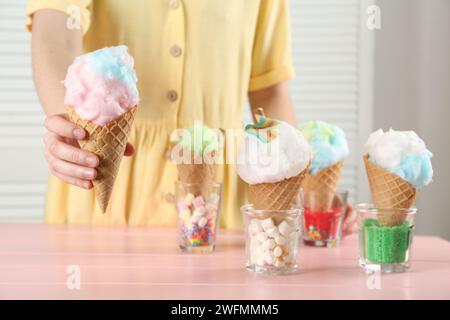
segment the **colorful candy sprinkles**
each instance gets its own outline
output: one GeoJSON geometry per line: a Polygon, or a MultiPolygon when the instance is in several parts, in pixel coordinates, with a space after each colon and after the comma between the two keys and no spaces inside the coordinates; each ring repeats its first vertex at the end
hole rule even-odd
{"type": "Polygon", "coordinates": [[[215,235],[215,226],[220,204],[220,196],[217,194],[211,194],[206,199],[202,196],[195,196],[191,193],[188,193],[177,205],[179,220],[180,233],[182,246],[189,247],[198,247],[214,245],[215,235]]]}

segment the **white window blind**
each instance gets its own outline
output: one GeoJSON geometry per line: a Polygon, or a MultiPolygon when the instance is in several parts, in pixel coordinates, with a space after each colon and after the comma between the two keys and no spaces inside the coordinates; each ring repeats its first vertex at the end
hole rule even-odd
{"type": "Polygon", "coordinates": [[[351,200],[366,200],[367,192],[365,176],[361,160],[362,151],[361,146],[371,130],[370,120],[371,110],[370,100],[371,82],[372,50],[371,46],[372,36],[365,27],[366,9],[371,1],[351,0],[291,0],[291,13],[293,61],[296,72],[296,78],[291,82],[290,87],[299,123],[305,122],[309,120],[323,120],[339,126],[345,131],[349,141],[350,157],[346,160],[340,181],[340,189],[349,190],[351,200]]]}
{"type": "MultiPolygon", "coordinates": [[[[370,78],[371,52],[370,39],[361,35],[366,0],[291,0],[291,11],[293,46],[293,56],[297,77],[291,83],[291,91],[300,123],[314,118],[324,120],[340,126],[345,130],[349,139],[352,154],[346,163],[341,181],[342,187],[349,190],[353,199],[362,198],[361,187],[365,182],[362,172],[360,157],[361,153],[361,142],[370,131],[370,78]]],[[[0,173],[0,221],[42,221],[44,197],[46,185],[47,169],[42,150],[43,121],[44,117],[38,102],[32,81],[30,49],[30,35],[25,29],[25,0],[0,0],[0,148],[1,152],[0,173]]]]}
{"type": "Polygon", "coordinates": [[[1,152],[0,173],[0,221],[42,221],[44,197],[47,173],[47,167],[43,157],[42,138],[44,131],[42,123],[44,118],[36,96],[32,80],[30,49],[30,35],[25,29],[25,0],[0,0],[0,148],[1,152]]]}

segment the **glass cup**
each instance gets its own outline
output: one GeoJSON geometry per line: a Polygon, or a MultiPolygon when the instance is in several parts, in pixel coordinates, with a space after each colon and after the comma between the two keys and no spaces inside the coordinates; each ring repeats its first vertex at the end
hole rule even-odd
{"type": "Polygon", "coordinates": [[[303,230],[303,241],[305,245],[321,247],[335,247],[339,245],[341,239],[342,229],[342,222],[345,215],[348,195],[347,191],[333,193],[319,192],[307,192],[300,190],[300,199],[304,208],[303,223],[302,222],[303,230]]]}
{"type": "Polygon", "coordinates": [[[214,250],[218,220],[221,204],[221,193],[222,185],[218,183],[214,183],[209,186],[205,186],[200,184],[189,184],[178,181],[176,182],[175,201],[178,217],[179,243],[181,250],[187,253],[209,253],[214,250]]]}
{"type": "Polygon", "coordinates": [[[403,209],[382,209],[374,208],[369,204],[359,204],[357,209],[359,232],[360,254],[360,265],[367,270],[386,272],[405,272],[410,266],[410,256],[414,227],[414,217],[417,212],[417,208],[403,209]]]}
{"type": "Polygon", "coordinates": [[[253,205],[245,205],[240,209],[244,216],[246,235],[246,266],[247,270],[263,274],[285,274],[293,272],[297,269],[297,251],[300,229],[300,217],[302,212],[302,208],[294,208],[290,210],[260,210],[254,209],[253,205]]]}

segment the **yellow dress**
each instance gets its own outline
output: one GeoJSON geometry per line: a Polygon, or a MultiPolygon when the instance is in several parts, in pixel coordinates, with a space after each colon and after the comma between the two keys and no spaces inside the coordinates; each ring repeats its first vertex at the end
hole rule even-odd
{"type": "MultiPolygon", "coordinates": [[[[166,194],[173,192],[177,174],[175,165],[166,159],[170,133],[177,128],[187,127],[195,121],[201,121],[212,128],[242,128],[243,107],[249,90],[261,89],[289,79],[293,76],[290,47],[288,0],[56,0],[30,0],[27,7],[28,27],[32,29],[32,14],[40,9],[49,8],[70,14],[73,21],[79,21],[84,35],[84,51],[91,51],[102,47],[122,44],[127,45],[134,58],[138,77],[138,86],[141,100],[131,138],[137,151],[134,157],[123,159],[107,212],[103,215],[96,203],[93,190],[84,190],[66,184],[51,175],[49,179],[45,212],[46,221],[50,223],[101,224],[124,224],[144,226],[174,226],[176,219],[174,206],[165,200],[166,194]]],[[[223,165],[220,174],[220,180],[224,184],[220,226],[226,228],[237,229],[243,225],[239,207],[246,202],[246,186],[236,174],[235,165],[223,165]]]]}

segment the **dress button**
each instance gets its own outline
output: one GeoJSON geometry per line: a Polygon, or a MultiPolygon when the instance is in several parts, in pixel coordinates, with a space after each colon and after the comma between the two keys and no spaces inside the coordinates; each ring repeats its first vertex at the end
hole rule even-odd
{"type": "Polygon", "coordinates": [[[179,7],[179,0],[169,0],[169,4],[170,8],[175,10],[176,9],[179,7]]]}
{"type": "Polygon", "coordinates": [[[168,91],[167,95],[167,99],[172,102],[175,102],[178,98],[178,94],[175,90],[171,90],[169,91],[168,91]]]}
{"type": "Polygon", "coordinates": [[[173,45],[170,50],[171,55],[174,57],[179,57],[182,53],[182,49],[177,45],[173,45]]]}

